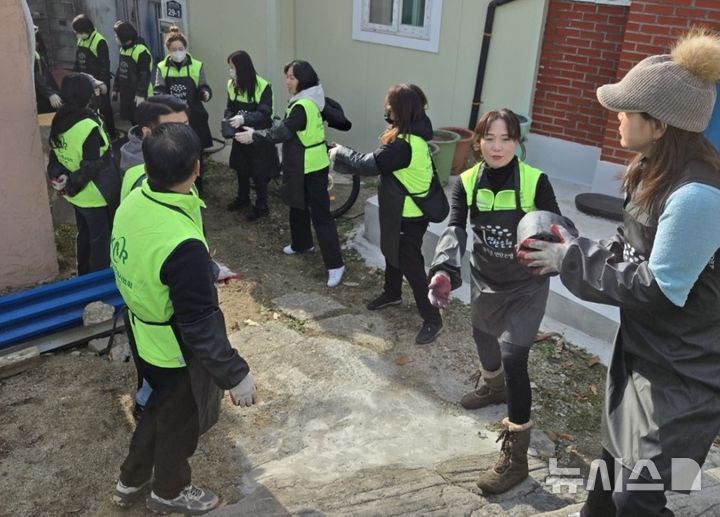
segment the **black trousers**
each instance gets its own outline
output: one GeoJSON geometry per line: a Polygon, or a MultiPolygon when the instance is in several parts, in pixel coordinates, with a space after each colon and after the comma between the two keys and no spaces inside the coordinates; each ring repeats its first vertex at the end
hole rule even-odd
{"type": "Polygon", "coordinates": [[[268,208],[268,180],[257,175],[251,175],[246,172],[236,171],[238,180],[238,184],[237,199],[242,202],[250,202],[251,181],[252,179],[252,187],[255,191],[256,197],[254,207],[258,210],[263,210],[268,208]]]}
{"type": "Polygon", "coordinates": [[[442,319],[438,308],[431,305],[428,299],[428,282],[422,251],[423,238],[429,223],[425,220],[412,221],[406,220],[401,223],[401,232],[399,236],[399,268],[395,267],[386,261],[384,291],[387,296],[394,300],[401,298],[402,281],[404,276],[410,284],[419,313],[424,322],[441,323],[442,319]]]}
{"type": "Polygon", "coordinates": [[[153,390],[140,420],[131,439],[129,452],[121,467],[120,479],[123,484],[133,487],[140,486],[152,477],[154,471],[153,490],[160,498],[173,499],[191,482],[191,469],[188,460],[194,453],[197,446],[199,435],[198,409],[192,393],[190,378],[187,368],[159,368],[138,359],[139,374],[149,382],[153,390]]]}
{"type": "Polygon", "coordinates": [[[527,423],[530,419],[532,399],[532,393],[528,371],[528,359],[531,344],[523,345],[516,345],[505,341],[501,341],[495,336],[473,328],[473,336],[482,366],[487,371],[497,371],[502,364],[505,371],[508,417],[511,422],[520,425],[527,423]]]}
{"type": "Polygon", "coordinates": [[[667,499],[663,490],[627,490],[628,482],[635,484],[648,484],[654,482],[641,479],[629,481],[631,471],[623,466],[621,476],[622,487],[617,487],[615,478],[616,474],[614,459],[607,450],[603,449],[601,457],[607,467],[608,475],[610,482],[610,489],[605,491],[599,473],[594,486],[588,493],[587,500],[580,513],[581,517],[671,517],[675,514],[666,507],[667,499]]]}
{"type": "Polygon", "coordinates": [[[315,230],[324,263],[327,269],[334,269],[344,266],[335,221],[330,212],[330,203],[327,191],[328,183],[328,169],[304,175],[304,189],[305,209],[290,208],[289,217],[291,236],[291,245],[294,251],[305,251],[313,246],[313,239],[311,229],[311,222],[315,230]]]}
{"type": "MultiPolygon", "coordinates": [[[[111,102],[111,94],[109,89],[106,94],[94,97],[94,102],[100,113],[106,132],[111,140],[115,139],[116,135],[116,131],[113,112],[111,102]]],[[[110,86],[108,83],[108,89],[110,86]]]]}
{"type": "Polygon", "coordinates": [[[110,212],[107,207],[93,208],[86,208],[74,207],[77,227],[76,248],[77,271],[80,276],[110,267],[110,238],[112,226],[112,220],[110,212]]]}

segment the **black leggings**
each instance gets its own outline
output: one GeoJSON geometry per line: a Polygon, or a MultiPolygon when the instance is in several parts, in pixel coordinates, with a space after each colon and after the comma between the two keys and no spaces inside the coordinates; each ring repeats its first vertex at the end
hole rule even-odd
{"type": "Polygon", "coordinates": [[[530,345],[522,346],[503,341],[499,341],[497,337],[473,328],[473,335],[483,369],[487,371],[496,371],[503,365],[505,372],[508,412],[508,417],[511,422],[520,425],[529,422],[532,402],[532,394],[528,372],[528,361],[530,345]]]}

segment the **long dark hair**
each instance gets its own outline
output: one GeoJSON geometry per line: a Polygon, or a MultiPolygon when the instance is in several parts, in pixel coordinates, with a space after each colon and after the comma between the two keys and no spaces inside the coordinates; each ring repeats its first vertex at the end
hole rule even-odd
{"type": "Polygon", "coordinates": [[[385,98],[385,106],[389,105],[393,114],[393,119],[392,123],[380,137],[380,142],[386,144],[395,140],[400,135],[411,133],[411,127],[412,123],[418,121],[424,116],[424,112],[426,97],[420,88],[414,85],[402,84],[397,84],[390,87],[385,98]]]}
{"type": "MultiPolygon", "coordinates": [[[[691,161],[702,161],[720,173],[720,155],[702,133],[691,132],[668,125],[663,136],[653,144],[652,152],[649,156],[637,155],[622,177],[622,190],[633,198],[633,201],[646,211],[654,215],[658,216],[664,202],[671,191],[677,184],[685,166],[691,161]]],[[[642,118],[658,126],[663,123],[646,113],[641,113],[642,118]]]]}
{"type": "Polygon", "coordinates": [[[97,119],[93,111],[88,108],[91,99],[94,92],[94,87],[91,79],[86,74],[80,73],[71,73],[64,78],[62,83],[60,95],[63,103],[55,115],[52,121],[49,140],[52,147],[57,147],[59,144],[58,135],[67,130],[66,121],[71,117],[78,117],[83,114],[91,118],[97,119]]]}
{"type": "Polygon", "coordinates": [[[232,53],[227,59],[228,63],[232,63],[236,70],[236,76],[234,81],[236,93],[240,93],[244,92],[250,100],[255,100],[254,97],[256,86],[256,71],[251,58],[247,52],[243,50],[239,50],[232,53]]]}
{"type": "Polygon", "coordinates": [[[285,65],[283,70],[286,75],[288,70],[292,69],[293,74],[298,81],[298,84],[296,93],[319,84],[319,78],[316,72],[309,62],[301,60],[293,60],[285,65]]]}

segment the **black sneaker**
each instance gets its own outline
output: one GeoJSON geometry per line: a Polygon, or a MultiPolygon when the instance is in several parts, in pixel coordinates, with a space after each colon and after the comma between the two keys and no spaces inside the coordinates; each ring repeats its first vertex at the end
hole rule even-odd
{"type": "Polygon", "coordinates": [[[402,303],[402,298],[392,299],[384,293],[379,296],[373,300],[369,302],[366,306],[368,310],[379,310],[392,305],[398,305],[402,303]]]}
{"type": "Polygon", "coordinates": [[[432,343],[438,336],[441,332],[443,327],[442,323],[424,322],[422,327],[418,333],[415,340],[416,344],[422,345],[432,343]]]}
{"type": "Polygon", "coordinates": [[[244,200],[244,201],[237,198],[234,200],[229,204],[226,207],[228,211],[238,211],[246,207],[250,206],[250,201],[248,200],[244,200]]]}
{"type": "Polygon", "coordinates": [[[252,222],[269,215],[269,211],[268,207],[260,209],[253,207],[246,217],[247,222],[252,222]]]}

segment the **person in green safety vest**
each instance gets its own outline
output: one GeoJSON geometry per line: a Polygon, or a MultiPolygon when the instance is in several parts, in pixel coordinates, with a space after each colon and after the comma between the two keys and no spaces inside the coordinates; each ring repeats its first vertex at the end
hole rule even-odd
{"type": "Polygon", "coordinates": [[[474,389],[463,396],[459,403],[468,410],[507,402],[508,416],[503,421],[501,458],[494,467],[481,474],[478,485],[485,493],[503,493],[528,477],[527,452],[532,424],[530,417],[532,396],[527,364],[530,349],[534,342],[544,313],[549,291],[549,277],[534,275],[517,261],[516,247],[518,223],[528,211],[543,210],[560,214],[552,186],[544,173],[519,160],[514,154],[520,138],[519,119],[511,110],[504,109],[486,112],[476,124],[473,148],[479,163],[461,174],[453,189],[450,219],[447,227],[439,238],[430,270],[430,299],[435,306],[447,308],[451,288],[456,289],[462,284],[461,267],[468,240],[466,227],[469,214],[472,229],[471,290],[472,332],[482,366],[474,389]]]}
{"type": "Polygon", "coordinates": [[[171,95],[156,95],[150,97],[138,106],[136,112],[137,125],[133,126],[128,133],[128,141],[121,147],[120,168],[122,172],[122,183],[120,197],[121,203],[131,191],[139,186],[145,178],[144,159],[142,152],[142,140],[151,133],[154,128],[161,124],[170,122],[188,124],[187,106],[185,102],[171,95]]]}
{"type": "Polygon", "coordinates": [[[322,113],[326,103],[324,92],[316,72],[308,62],[295,59],[284,67],[288,91],[291,96],[288,105],[285,118],[280,125],[267,129],[256,130],[247,126],[235,134],[235,141],[245,145],[264,143],[282,143],[283,168],[283,198],[289,206],[289,216],[291,243],[282,250],[287,256],[314,250],[311,228],[311,221],[315,229],[323,260],[328,273],[327,287],[338,286],[342,280],[345,270],[335,221],[330,212],[330,203],[327,191],[329,168],[329,161],[325,139],[324,119],[322,113]]]}
{"type": "MultiPolygon", "coordinates": [[[[273,91],[269,82],[257,74],[251,58],[247,52],[240,50],[231,54],[227,59],[230,77],[227,83],[227,102],[224,114],[223,136],[232,139],[241,126],[250,127],[257,130],[271,128],[274,110],[273,91]]],[[[238,181],[237,196],[226,208],[231,211],[239,210],[250,205],[251,180],[254,187],[256,197],[255,202],[247,216],[247,221],[254,221],[269,214],[269,210],[267,193],[269,180],[279,174],[279,160],[275,144],[268,142],[245,145],[233,140],[229,163],[230,167],[236,172],[238,181]]]]}
{"type": "Polygon", "coordinates": [[[153,389],[147,406],[135,430],[112,496],[114,503],[128,507],[151,490],[146,502],[148,509],[160,513],[203,514],[220,505],[218,496],[192,484],[189,460],[196,449],[199,437],[218,421],[224,389],[228,391],[235,406],[250,406],[257,401],[255,381],[247,363],[230,344],[214,284],[218,279],[203,231],[200,209],[205,205],[193,191],[193,184],[199,172],[200,143],[194,131],[186,124],[167,123],[159,125],[142,143],[148,180],[132,192],[118,209],[111,241],[112,267],[118,288],[128,308],[126,328],[139,372],[153,389]]]}
{"type": "Polygon", "coordinates": [[[63,79],[61,94],[64,102],[53,119],[50,131],[50,150],[47,172],[53,188],[64,196],[67,201],[72,204],[75,211],[77,226],[77,273],[81,275],[107,268],[109,264],[109,241],[114,213],[119,203],[120,176],[112,156],[109,139],[95,111],[89,107],[94,90],[94,85],[91,77],[81,73],[71,73],[63,79]]]}
{"type": "Polygon", "coordinates": [[[110,99],[111,81],[109,50],[107,42],[103,35],[97,31],[91,19],[86,14],[79,14],[72,20],[72,27],[77,37],[76,57],[73,71],[86,73],[105,84],[105,91],[95,98],[96,104],[99,109],[106,131],[111,139],[115,139],[116,133],[113,112],[110,99]]]}
{"type": "Polygon", "coordinates": [[[117,21],[114,26],[117,42],[121,47],[118,66],[112,92],[112,100],[120,100],[120,117],[135,124],[134,114],[136,106],[152,94],[152,86],[151,81],[153,62],[150,51],[131,23],[124,21],[117,21]]]}
{"type": "Polygon", "coordinates": [[[403,84],[390,86],[385,98],[385,117],[388,127],[380,138],[380,147],[371,153],[363,154],[338,144],[329,151],[335,171],[365,175],[380,175],[381,181],[378,187],[381,241],[381,249],[386,260],[384,291],[366,305],[370,311],[401,304],[402,282],[405,276],[412,289],[417,308],[423,321],[415,340],[417,344],[428,344],[436,339],[443,327],[440,311],[428,301],[428,285],[422,249],[423,237],[430,223],[418,206],[407,193],[416,193],[423,197],[428,194],[433,174],[433,165],[428,143],[433,134],[432,123],[425,113],[426,96],[418,86],[403,84]]]}
{"type": "MultiPolygon", "coordinates": [[[[169,55],[158,63],[154,84],[154,94],[168,94],[176,97],[186,103],[188,107],[189,124],[197,134],[204,149],[213,146],[212,137],[208,122],[208,114],[203,104],[209,101],[212,97],[212,91],[206,79],[203,63],[187,52],[188,42],[186,37],[180,32],[178,27],[172,26],[169,31],[165,44],[169,55]]],[[[196,183],[198,190],[202,195],[202,182],[204,170],[204,164],[201,159],[201,173],[196,183]]]]}

